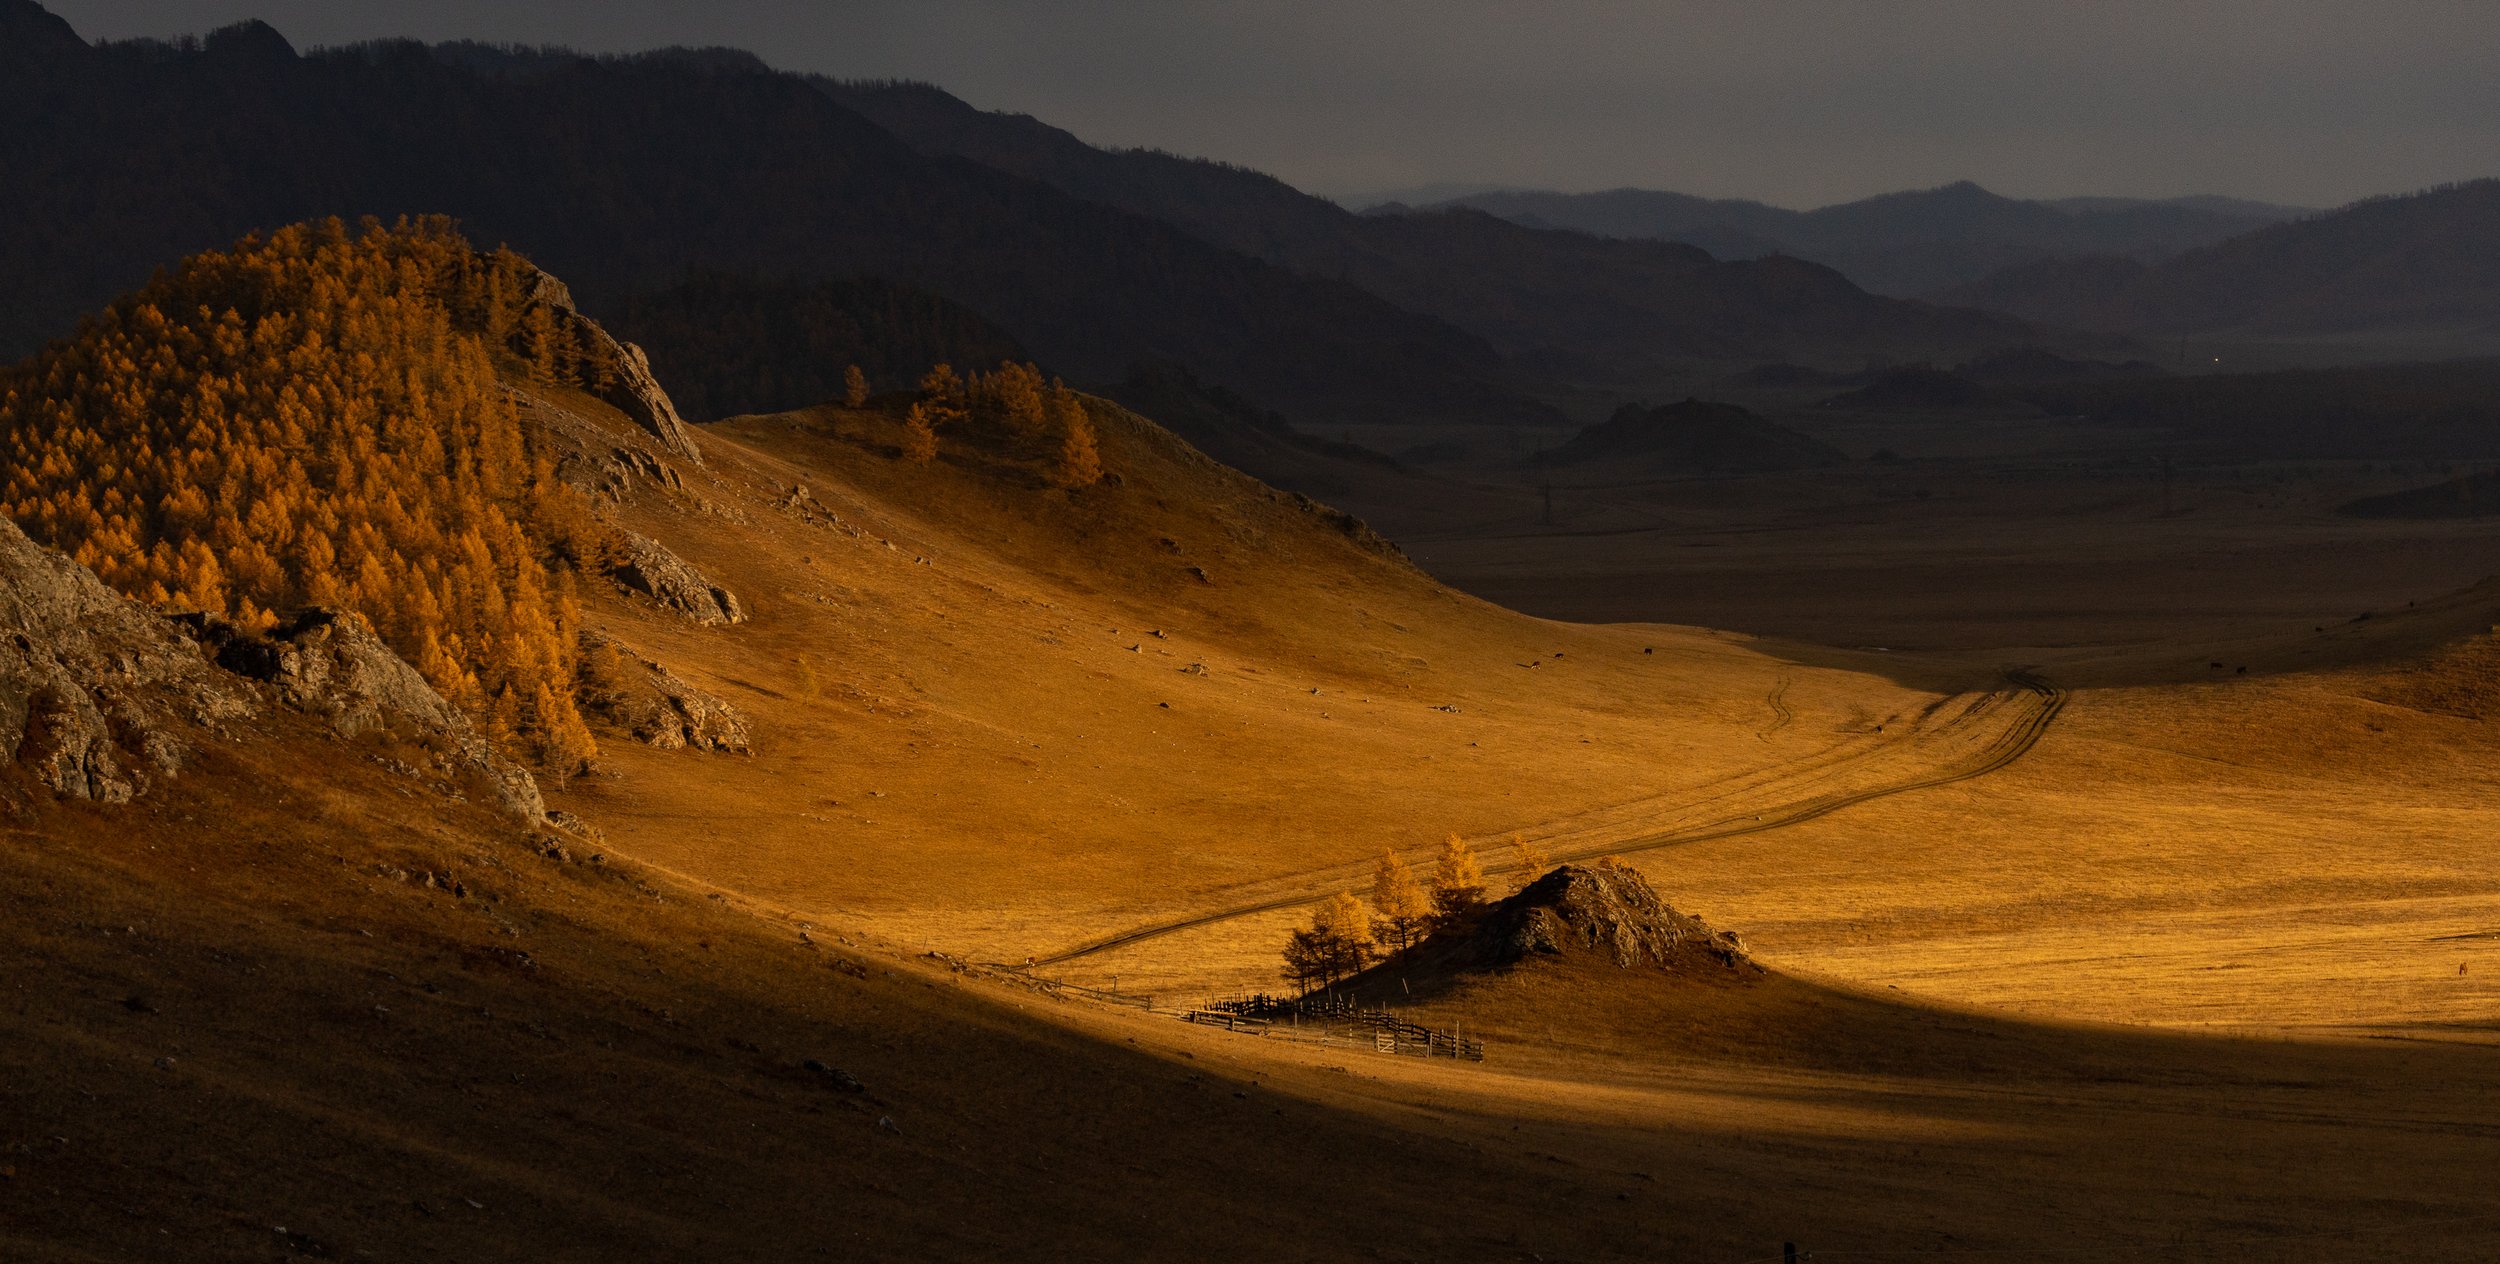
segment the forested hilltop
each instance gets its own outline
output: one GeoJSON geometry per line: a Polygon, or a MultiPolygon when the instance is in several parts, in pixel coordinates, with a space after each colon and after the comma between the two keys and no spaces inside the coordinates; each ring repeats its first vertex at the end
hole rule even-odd
{"type": "Polygon", "coordinates": [[[584,506],[527,430],[498,374],[498,359],[544,384],[590,385],[613,379],[618,366],[577,339],[523,288],[528,265],[510,252],[477,253],[440,221],[350,232],[334,219],[186,259],[0,380],[0,426],[9,448],[0,481],[7,511],[34,539],[65,551],[119,591],[164,609],[210,613],[257,633],[292,607],[313,604],[360,612],[454,704],[506,744],[521,743],[547,768],[569,771],[594,750],[574,697],[579,619],[573,579],[596,541],[584,506]]]}

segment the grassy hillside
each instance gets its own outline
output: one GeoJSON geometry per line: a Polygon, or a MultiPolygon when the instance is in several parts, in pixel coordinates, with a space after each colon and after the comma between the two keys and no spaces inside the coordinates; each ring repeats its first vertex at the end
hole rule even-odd
{"type": "MultiPolygon", "coordinates": [[[[568,817],[516,821],[488,766],[333,722],[286,687],[247,680],[132,606],[105,620],[19,576],[71,576],[68,560],[14,566],[0,613],[0,712],[26,718],[0,787],[21,803],[0,842],[0,1253],[17,1259],[1067,1258],[1235,1249],[1287,1256],[1751,1259],[1791,1240],[1826,1250],[1930,1249],[2331,1259],[2488,1254],[2494,962],[2488,646],[2489,593],[2245,649],[2262,672],[2067,692],[1995,646],[1935,657],[1784,647],[1691,627],[1562,625],[1502,610],[1439,584],[1350,517],[1227,470],[1143,416],[1001,368],[981,383],[720,422],[681,444],[565,366],[553,281],[509,256],[455,269],[454,298],[524,281],[533,300],[499,342],[469,331],[422,265],[479,256],[327,230],[170,269],[168,287],[270,271],[261,325],[356,334],[371,375],[309,359],[302,383],[388,384],[442,403],[475,386],[633,560],[579,576],[580,644],[680,716],[675,742],[603,716],[599,757],[550,801],[568,817]],[[1493,1038],[1487,1062],[1459,1064],[1230,1032],[1052,993],[1050,975],[1184,1006],[1238,986],[1273,987],[1284,932],[1394,849],[1421,867],[1449,833],[1473,840],[1499,889],[1515,884],[1515,836],[1556,855],[1622,854],[1678,907],[1743,934],[1769,972],[1754,986],[1701,988],[1583,956],[1399,993],[1419,1016],[1493,1038]],[[64,797],[114,744],[147,756],[129,802],[64,797]],[[1092,435],[1095,478],[1066,476],[1075,433],[1092,435]],[[981,964],[1064,957],[1035,975],[981,964]],[[119,652],[142,624],[159,649],[119,652]]],[[[121,402],[55,434],[66,445],[109,419],[196,418],[261,379],[203,337],[110,341],[99,330],[151,328],[136,306],[53,352],[152,365],[140,388],[40,375],[18,409],[121,402]]],[[[308,480],[323,459],[433,453],[427,434],[344,407],[307,453],[308,498],[340,512],[354,489],[308,480]]],[[[2066,651],[2054,673],[2186,653],[2168,646],[2066,651]]],[[[457,478],[423,467],[421,510],[457,506],[457,478]]]]}

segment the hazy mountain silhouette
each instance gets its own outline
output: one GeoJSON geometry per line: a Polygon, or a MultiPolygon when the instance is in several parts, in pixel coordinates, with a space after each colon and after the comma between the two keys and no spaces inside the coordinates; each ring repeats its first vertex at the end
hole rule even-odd
{"type": "Polygon", "coordinates": [[[2228,198],[2196,197],[2157,201],[2116,198],[2074,198],[2048,202],[2007,199],[1966,181],[1934,189],[1893,193],[1804,212],[1743,200],[1722,200],[1631,188],[1581,194],[1523,191],[1474,194],[1442,205],[1476,208],[1528,225],[1571,228],[1608,237],[1686,241],[1727,259],[1782,252],[1829,265],[1876,294],[1914,296],[1970,282],[2002,268],[2079,255],[2112,255],[2150,262],[2251,231],[2303,212],[2228,198]]]}
{"type": "Polygon", "coordinates": [[[2051,268],[2006,271],[1953,291],[1955,299],[2064,323],[2133,332],[2290,335],[2447,327],[2500,332],[2500,180],[2486,179],[2405,196],[2373,199],[2308,219],[2280,224],[2134,271],[2105,261],[2074,261],[2051,268]]]}
{"type": "Polygon", "coordinates": [[[1205,240],[1310,274],[1348,280],[1403,306],[1442,317],[1542,370],[1585,381],[1631,380],[1665,365],[1696,359],[1758,359],[1786,354],[1897,358],[1962,353],[2040,336],[2013,321],[1872,296],[1827,267],[1783,257],[1722,261],[1693,245],[1531,227],[1467,206],[1359,215],[1260,173],[1232,165],[1143,150],[1107,151],[1027,116],[981,111],[930,85],[898,82],[844,83],[819,79],[825,92],[930,154],[954,155],[1049,184],[1068,194],[1170,222],[1205,240]]]}
{"type": "Polygon", "coordinates": [[[323,215],[450,213],[482,242],[507,241],[562,273],[594,311],[702,274],[770,276],[785,284],[873,275],[930,290],[995,321],[1053,369],[1077,380],[1115,381],[1141,358],[1166,357],[1263,402],[1321,420],[1439,418],[1545,419],[1550,412],[1512,392],[1502,359],[1481,340],[1335,279],[1299,274],[1213,245],[1158,220],[1121,212],[985,166],[919,153],[795,77],[768,72],[749,55],[716,51],[595,60],[569,54],[386,42],[300,57],[274,29],[250,22],[195,41],[88,45],[30,0],[0,1],[0,284],[13,296],[0,353],[21,354],[171,259],[249,231],[323,215]]]}

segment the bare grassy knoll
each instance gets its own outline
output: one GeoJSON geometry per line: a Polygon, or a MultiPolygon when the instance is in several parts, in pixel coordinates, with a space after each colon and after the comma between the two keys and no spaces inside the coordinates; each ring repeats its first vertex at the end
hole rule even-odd
{"type": "MultiPolygon", "coordinates": [[[[1272,982],[1276,947],[1304,910],[1241,911],[1358,887],[1382,842],[1419,854],[1446,831],[1469,833],[1499,862],[1507,835],[1626,851],[1676,899],[1744,931],[1772,966],[1803,975],[1713,1009],[1685,995],[1556,978],[1468,1019],[1500,1035],[1497,1063],[1455,1070],[1215,1035],[1157,1036],[1164,1019],[1064,1010],[1079,1029],[1181,1041],[1357,1112],[1471,1136],[1482,1126],[1572,1170],[1689,1175],[1729,1202],[1688,1222],[1767,1214],[1831,1248],[1988,1247],[2221,1258],[2391,1258],[2415,1249],[2405,1235],[2487,1242],[2494,1212],[2473,1158],[2492,1138],[2487,1050],[2313,1036],[2486,1037],[2495,1005],[2452,934],[2496,925],[2482,721],[2386,698],[2449,670],[2420,657],[2488,616],[2475,594],[2364,622],[2296,628],[2289,598],[2256,623],[2230,597],[2186,633],[1927,656],[1849,652],[1661,627],[1575,628],[1516,617],[1436,588],[1318,513],[1198,465],[1147,429],[1105,424],[1105,457],[1122,485],[1067,496],[974,451],[925,467],[894,460],[890,413],[824,410],[713,427],[699,517],[658,501],[628,511],[748,598],[755,621],[719,636],[603,606],[600,620],[754,713],[757,753],[743,760],[612,749],[613,772],[563,796],[632,854],[832,920],[976,959],[1016,961],[1213,914],[1239,914],[1084,956],[1050,972],[1177,999],[1272,982]],[[1778,816],[1823,795],[1919,782],[1981,761],[2029,716],[2005,668],[2046,662],[2082,680],[2033,749],[1984,776],[1869,800],[1786,824],[1778,816]],[[2230,1038],[2137,1032],[2077,1020],[2263,1028],[2230,1038]],[[1760,814],[1775,828],[1714,831],[1760,814]]],[[[1608,1249],[1720,1251],[1661,1226],[1608,1249]]]]}
{"type": "MultiPolygon", "coordinates": [[[[1574,817],[1592,842],[1654,828],[1660,814],[1787,800],[1758,789],[1766,779],[1858,786],[1969,753],[1921,747],[1928,727],[1976,741],[1996,721],[1937,710],[1940,694],[1766,657],[1740,638],[1691,629],[1570,627],[1509,614],[1430,582],[1349,522],[1220,469],[1141,421],[1101,410],[1104,460],[1118,483],[1054,492],[1017,463],[963,443],[926,467],[899,460],[893,411],[828,409],[708,427],[705,468],[681,498],[645,492],[624,514],[741,596],[751,619],[728,633],[618,602],[593,606],[589,618],[752,715],[753,755],[699,759],[609,743],[609,770],[561,796],[640,857],[781,902],[987,960],[1042,955],[1136,923],[1305,890],[1322,870],[1353,886],[1382,845],[1421,853],[1452,831],[1489,838],[1574,817]]],[[[2003,687],[1993,670],[1964,673],[1980,689],[2003,687]]]]}

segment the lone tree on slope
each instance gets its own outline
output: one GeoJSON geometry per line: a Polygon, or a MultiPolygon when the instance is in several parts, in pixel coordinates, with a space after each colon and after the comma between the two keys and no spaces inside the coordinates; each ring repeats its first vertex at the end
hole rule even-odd
{"type": "Polygon", "coordinates": [[[1101,480],[1104,473],[1095,431],[1087,411],[1074,392],[1054,382],[1047,401],[1049,426],[1057,431],[1060,445],[1050,475],[1052,483],[1064,489],[1072,489],[1091,485],[1101,480]]]}
{"type": "Polygon", "coordinates": [[[1514,833],[1512,845],[1517,858],[1517,887],[1523,890],[1534,882],[1553,866],[1550,853],[1526,840],[1522,834],[1514,833]]]}
{"type": "Polygon", "coordinates": [[[903,455],[915,464],[929,464],[938,454],[938,438],[933,421],[931,408],[925,402],[914,402],[906,413],[903,455]]]}
{"type": "Polygon", "coordinates": [[[1445,922],[1465,917],[1483,904],[1485,892],[1483,871],[1470,846],[1454,832],[1442,844],[1431,889],[1438,916],[1445,922]]]}

